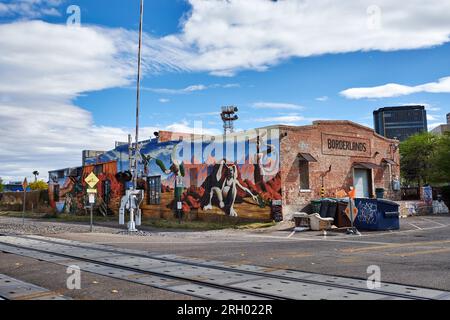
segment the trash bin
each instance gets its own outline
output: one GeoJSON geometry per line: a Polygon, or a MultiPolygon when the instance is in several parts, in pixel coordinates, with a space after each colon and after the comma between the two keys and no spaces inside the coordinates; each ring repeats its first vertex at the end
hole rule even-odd
{"type": "Polygon", "coordinates": [[[378,210],[382,218],[380,219],[379,226],[380,230],[400,230],[400,216],[399,211],[400,205],[395,202],[383,199],[378,200],[378,210]]]}
{"type": "Polygon", "coordinates": [[[321,209],[321,202],[323,201],[319,200],[313,200],[311,201],[312,209],[312,213],[320,213],[321,209]]]}
{"type": "Polygon", "coordinates": [[[331,218],[336,219],[336,217],[338,206],[338,201],[333,199],[329,199],[330,202],[328,207],[327,218],[331,218]]]}
{"type": "Polygon", "coordinates": [[[337,202],[337,211],[336,215],[335,224],[338,228],[347,228],[351,227],[351,222],[345,211],[348,206],[350,200],[346,200],[342,199],[337,202]]]}
{"type": "Polygon", "coordinates": [[[384,199],[385,189],[383,188],[378,188],[375,190],[376,196],[376,198],[379,199],[384,199]]]}
{"type": "Polygon", "coordinates": [[[399,204],[388,200],[378,199],[370,199],[360,198],[355,200],[355,204],[358,209],[358,214],[355,220],[355,227],[361,230],[377,231],[396,230],[400,229],[399,220],[399,204]]]}
{"type": "Polygon", "coordinates": [[[331,218],[335,219],[337,210],[337,201],[333,199],[323,199],[321,205],[320,216],[323,218],[331,218]]]}

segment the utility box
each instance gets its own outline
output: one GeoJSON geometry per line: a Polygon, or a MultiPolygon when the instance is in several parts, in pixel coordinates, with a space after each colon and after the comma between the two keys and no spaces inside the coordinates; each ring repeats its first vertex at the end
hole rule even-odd
{"type": "Polygon", "coordinates": [[[161,187],[162,189],[161,182],[161,176],[153,176],[147,178],[147,193],[148,191],[147,200],[147,204],[150,205],[160,205],[161,203],[161,187]]]}
{"type": "Polygon", "coordinates": [[[395,230],[400,230],[400,223],[399,204],[388,200],[359,198],[355,200],[355,204],[358,210],[358,214],[355,221],[355,228],[362,230],[376,231],[395,230]]]}

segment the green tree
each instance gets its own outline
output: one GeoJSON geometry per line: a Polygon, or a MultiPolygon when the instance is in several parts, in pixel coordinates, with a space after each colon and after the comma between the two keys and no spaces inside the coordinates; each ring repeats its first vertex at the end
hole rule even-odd
{"type": "Polygon", "coordinates": [[[420,186],[430,183],[435,169],[434,166],[435,158],[438,147],[439,136],[427,132],[425,132],[412,136],[400,144],[401,166],[401,174],[403,179],[409,184],[416,184],[420,186]]]}
{"type": "Polygon", "coordinates": [[[432,182],[437,184],[444,183],[450,183],[450,132],[448,132],[443,135],[438,137],[438,140],[436,141],[435,152],[432,160],[431,167],[431,178],[432,182]]]}
{"type": "Polygon", "coordinates": [[[3,181],[0,177],[0,192],[3,192],[4,188],[3,181]]]}
{"type": "Polygon", "coordinates": [[[30,189],[34,191],[37,190],[48,190],[48,184],[43,181],[37,181],[29,184],[30,189]]]}

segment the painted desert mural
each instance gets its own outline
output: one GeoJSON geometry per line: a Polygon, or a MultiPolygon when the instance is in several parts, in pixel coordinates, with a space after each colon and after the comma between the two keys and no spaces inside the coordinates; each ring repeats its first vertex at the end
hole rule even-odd
{"type": "MultiPolygon", "coordinates": [[[[230,142],[204,141],[175,141],[159,142],[158,138],[141,143],[139,158],[139,188],[145,190],[145,198],[142,207],[143,217],[168,219],[181,218],[192,220],[207,220],[222,219],[227,217],[254,220],[273,220],[273,202],[282,200],[281,179],[277,166],[279,159],[279,150],[276,138],[264,142],[237,137],[230,142]]],[[[52,205],[58,212],[77,214],[86,213],[87,196],[85,178],[93,171],[99,179],[96,209],[105,215],[117,214],[121,198],[130,184],[131,174],[128,170],[129,166],[129,145],[123,144],[112,150],[85,160],[82,167],[50,172],[50,183],[49,194],[52,205]]]]}

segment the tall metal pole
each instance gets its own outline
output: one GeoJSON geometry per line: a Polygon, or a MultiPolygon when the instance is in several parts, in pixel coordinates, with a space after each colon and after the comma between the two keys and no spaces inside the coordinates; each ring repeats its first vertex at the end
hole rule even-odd
{"type": "Polygon", "coordinates": [[[25,219],[26,203],[26,188],[24,188],[23,199],[23,205],[22,220],[22,224],[25,225],[25,219]]]}
{"type": "Polygon", "coordinates": [[[90,231],[92,234],[93,230],[93,208],[94,204],[91,204],[90,207],[90,231]]]}
{"type": "Polygon", "coordinates": [[[140,5],[140,15],[139,38],[138,61],[137,87],[136,111],[136,124],[135,143],[134,168],[133,183],[135,191],[137,188],[138,172],[138,168],[137,153],[139,150],[138,143],[139,145],[139,127],[140,105],[140,93],[141,71],[142,47],[143,20],[144,8],[144,0],[141,0],[140,5]]]}

